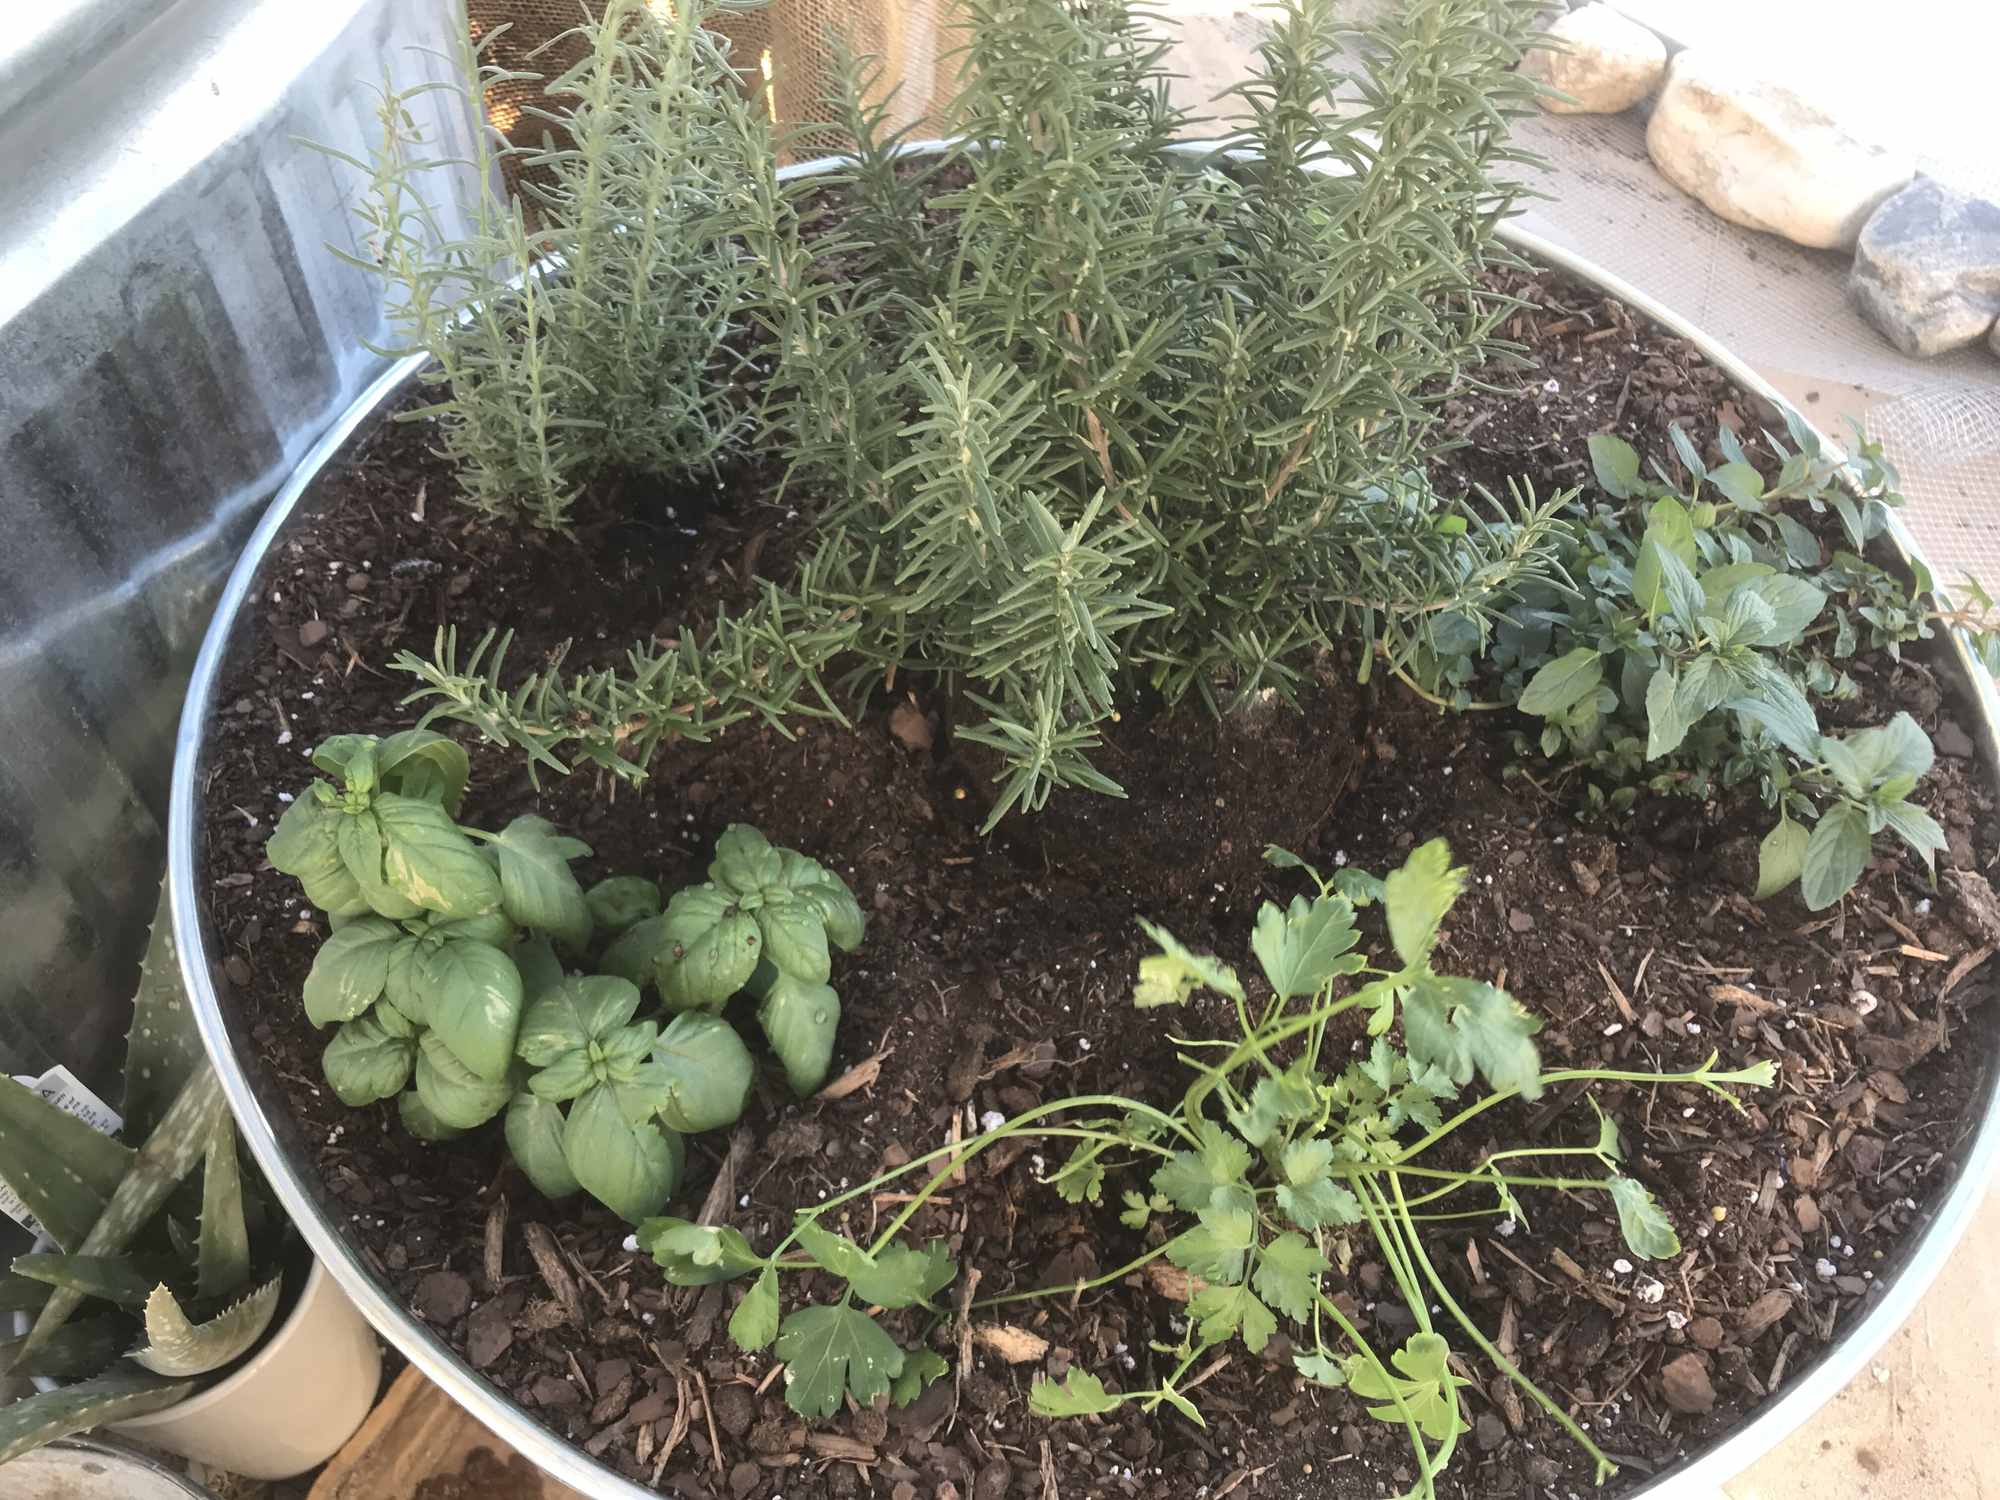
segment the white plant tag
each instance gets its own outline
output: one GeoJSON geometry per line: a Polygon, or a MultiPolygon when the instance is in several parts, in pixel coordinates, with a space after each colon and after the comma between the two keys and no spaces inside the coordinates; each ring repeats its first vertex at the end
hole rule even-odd
{"type": "MultiPolygon", "coordinates": [[[[84,1085],[63,1065],[55,1065],[38,1078],[17,1074],[16,1081],[38,1093],[41,1097],[102,1133],[113,1134],[123,1126],[122,1117],[84,1085]]],[[[33,1234],[41,1234],[41,1225],[7,1184],[0,1182],[0,1210],[33,1234]]]]}

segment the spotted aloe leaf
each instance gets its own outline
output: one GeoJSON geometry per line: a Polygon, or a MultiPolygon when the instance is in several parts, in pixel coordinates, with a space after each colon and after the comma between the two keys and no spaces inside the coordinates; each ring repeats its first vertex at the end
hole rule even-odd
{"type": "Polygon", "coordinates": [[[149,1134],[180,1088],[205,1057],[182,976],[173,929],[170,892],[163,881],[135,996],[132,1022],[127,1037],[122,1113],[124,1133],[137,1140],[149,1134]]]}
{"type": "MultiPolygon", "coordinates": [[[[211,1067],[204,1065],[189,1079],[138,1152],[77,1250],[81,1255],[108,1256],[123,1252],[207,1151],[216,1124],[228,1111],[219,1082],[211,1067]]],[[[28,1357],[66,1322],[82,1299],[82,1293],[59,1287],[43,1305],[22,1352],[28,1357]]]]}
{"type": "Polygon", "coordinates": [[[233,1119],[225,1110],[214,1123],[205,1157],[202,1204],[197,1251],[198,1295],[206,1301],[234,1296],[250,1278],[250,1247],[244,1209],[243,1187],[233,1119]]]}
{"type": "Polygon", "coordinates": [[[226,1366],[248,1352],[264,1334],[276,1312],[283,1282],[276,1276],[211,1319],[197,1325],[189,1320],[175,1296],[164,1286],[156,1289],[145,1306],[145,1346],[132,1352],[131,1359],[156,1375],[180,1378],[206,1374],[226,1366]]]}
{"type": "Polygon", "coordinates": [[[64,1250],[78,1250],[131,1167],[135,1152],[42,1098],[38,1093],[0,1072],[0,1177],[20,1198],[51,1238],[64,1250]]]}
{"type": "Polygon", "coordinates": [[[0,1407],[0,1466],[27,1452],[70,1435],[155,1412],[178,1403],[194,1389],[191,1380],[169,1380],[123,1364],[95,1378],[36,1395],[0,1407]]]}

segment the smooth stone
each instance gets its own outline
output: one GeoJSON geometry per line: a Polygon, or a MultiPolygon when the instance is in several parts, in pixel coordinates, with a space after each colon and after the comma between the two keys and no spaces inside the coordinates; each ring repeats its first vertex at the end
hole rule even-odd
{"type": "Polygon", "coordinates": [[[1915,163],[1908,155],[1854,137],[1832,116],[1784,86],[1759,77],[1740,63],[1690,49],[1675,56],[1649,122],[1646,145],[1662,175],[1725,219],[1815,248],[1852,248],[1872,211],[1914,177],[1915,163]]]}
{"type": "Polygon", "coordinates": [[[1667,47],[1654,33],[1603,3],[1591,3],[1560,17],[1546,31],[1562,48],[1538,47],[1525,54],[1518,71],[1572,97],[1563,100],[1544,95],[1539,102],[1544,109],[1555,114],[1618,113],[1635,106],[1650,96],[1666,72],[1667,47]]]}
{"type": "Polygon", "coordinates": [[[1874,211],[1861,233],[1849,283],[1850,295],[1870,322],[1904,353],[1926,358],[1970,346],[1993,332],[2000,315],[2000,205],[1954,191],[1932,178],[1921,176],[1874,211]]]}

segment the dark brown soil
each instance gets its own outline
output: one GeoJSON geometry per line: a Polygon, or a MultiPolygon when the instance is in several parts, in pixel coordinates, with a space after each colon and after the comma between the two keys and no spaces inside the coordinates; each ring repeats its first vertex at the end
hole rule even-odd
{"type": "MultiPolygon", "coordinates": [[[[1621,1462],[1624,1488],[1731,1430],[1866,1308],[1951,1175],[1992,1054],[1991,930],[1954,881],[1979,894],[1997,842],[1987,779],[1933,671],[1876,660],[1858,672],[1873,708],[1909,707],[1945,752],[1924,795],[1951,835],[1950,873],[1934,895],[1918,867],[1886,853],[1841,910],[1813,917],[1790,896],[1756,906],[1744,894],[1755,856],[1740,813],[1665,803],[1614,836],[1574,825],[1560,800],[1504,773],[1511,729],[1503,714],[1442,717],[1396,688],[1355,689],[1351,663],[1326,661],[1307,717],[1129,719],[1112,754],[1130,800],[1071,802],[981,840],[985,784],[950,754],[944,708],[922,696],[874,702],[854,730],[808,726],[793,741],[748,725],[665,755],[640,791],[576,777],[534,787],[512,757],[476,747],[469,819],[487,827],[532,807],[595,846],[586,871],[697,880],[720,829],[741,819],[837,868],[872,915],[866,945],[835,972],[845,1007],[835,1069],[874,1059],[880,1074],[845,1099],[797,1104],[767,1083],[745,1121],[720,1215],[762,1245],[808,1205],[1003,1113],[1076,1091],[1121,1090],[1164,1104],[1183,1086],[1168,1033],[1221,1034],[1234,1017],[1202,1004],[1162,1025],[1129,1006],[1142,915],[1241,960],[1256,904],[1293,886],[1257,858],[1266,839],[1379,873],[1437,834],[1474,873],[1444,942],[1440,967],[1502,981],[1539,1016],[1549,1062],[1668,1069],[1775,1058],[1783,1078],[1738,1117],[1709,1097],[1666,1087],[1597,1090],[1687,1246],[1674,1262],[1630,1271],[1603,1201],[1542,1193],[1512,1234],[1492,1220],[1440,1226],[1431,1255],[1487,1330],[1621,1462]],[[923,716],[936,747],[911,751],[889,729],[894,709],[923,716]],[[1668,1405],[1701,1376],[1716,1394],[1705,1415],[1668,1405]]],[[[1206,1431],[1167,1415],[1050,1424],[1025,1411],[1031,1376],[1074,1361],[1114,1383],[1147,1382],[1184,1309],[1142,1279],[1004,1311],[1050,1342],[1046,1358],[1014,1365],[911,1321],[956,1367],[906,1412],[855,1411],[810,1430],[787,1410],[771,1359],[739,1355],[722,1332],[736,1289],[670,1289],[607,1213],[541,1200],[506,1163],[497,1125],[448,1148],[413,1143],[387,1108],[346,1111],[324,1089],[298,989],[324,932],[261,852],[284,798],[308,783],[307,749],[332,732],[406,726],[408,680],[384,666],[446,623],[514,626],[519,666],[573,636],[581,660],[745,596],[757,567],[780,567],[788,520],[753,473],[708,492],[651,495],[641,517],[557,543],[473,526],[418,426],[383,426],[355,443],[273,556],[237,639],[203,773],[209,813],[202,874],[229,1006],[253,1077],[340,1224],[378,1272],[499,1388],[613,1468],[682,1496],[1088,1497],[1381,1496],[1413,1480],[1404,1436],[1293,1373],[1281,1336],[1260,1359],[1233,1345],[1200,1383],[1206,1431]],[[530,1227],[551,1230],[556,1255],[530,1256],[530,1227]]],[[[1584,288],[1513,274],[1526,367],[1486,372],[1501,390],[1453,397],[1447,420],[1469,443],[1440,462],[1441,485],[1530,475],[1544,492],[1582,481],[1583,436],[1612,427],[1663,457],[1670,419],[1706,439],[1719,416],[1752,437],[1762,415],[1692,352],[1584,288]]],[[[1137,1255],[1145,1238],[1038,1185],[1032,1148],[983,1156],[917,1226],[949,1239],[983,1295],[1085,1278],[1137,1255]]],[[[1574,1446],[1475,1358],[1467,1435],[1441,1489],[1454,1496],[1582,1493],[1590,1474],[1574,1446]]],[[[1569,1094],[1485,1116],[1462,1150],[1579,1136],[1589,1111],[1569,1094]]],[[[1364,1323],[1399,1341],[1409,1322],[1359,1238],[1342,1291],[1364,1323]]],[[[701,1205],[729,1142],[694,1140],[680,1213],[701,1205]]],[[[878,1201],[849,1222],[864,1232],[892,1205],[878,1201]]]]}

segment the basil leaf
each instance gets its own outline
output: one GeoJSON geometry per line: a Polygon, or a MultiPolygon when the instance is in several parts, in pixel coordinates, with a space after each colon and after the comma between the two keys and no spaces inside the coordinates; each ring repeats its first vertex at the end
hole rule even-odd
{"type": "Polygon", "coordinates": [[[778,968],[805,982],[824,984],[830,976],[830,953],[823,919],[817,906],[780,890],[766,894],[765,903],[754,915],[763,937],[765,956],[778,968]]]}
{"type": "Polygon", "coordinates": [[[524,989],[520,973],[507,955],[484,943],[461,941],[429,945],[419,961],[419,980],[430,992],[428,1024],[458,1059],[478,1077],[494,1083],[504,1080],[514,1057],[524,989]]]}
{"type": "Polygon", "coordinates": [[[671,899],[664,921],[664,941],[655,963],[662,996],[674,1010],[721,1006],[743,987],[757,967],[764,941],[755,918],[737,908],[731,895],[710,885],[681,891],[671,899]]]}
{"type": "Polygon", "coordinates": [[[615,936],[624,933],[643,920],[661,915],[663,908],[659,887],[656,882],[637,876],[613,876],[599,882],[585,893],[585,901],[597,930],[615,936]]]}
{"type": "Polygon", "coordinates": [[[417,1091],[405,1091],[398,1099],[398,1111],[401,1122],[406,1131],[415,1138],[432,1143],[451,1140],[467,1134],[465,1129],[447,1124],[437,1117],[417,1091]]]}
{"type": "Polygon", "coordinates": [[[315,767],[332,775],[339,776],[351,790],[365,793],[373,790],[379,780],[379,765],[376,752],[377,739],[373,736],[364,734],[343,734],[330,737],[314,749],[311,759],[315,767]]]}
{"type": "Polygon", "coordinates": [[[716,857],[709,867],[709,880],[739,896],[780,884],[784,864],[780,855],[758,830],[747,824],[731,824],[716,843],[716,857]]]}
{"type": "Polygon", "coordinates": [[[320,910],[336,916],[358,916],[370,910],[354,878],[341,859],[337,843],[336,826],[342,815],[321,803],[310,790],[287,806],[265,848],[266,856],[276,869],[299,880],[309,901],[320,910]]]}
{"type": "Polygon", "coordinates": [[[420,1026],[429,1025],[431,993],[423,981],[419,959],[425,948],[424,940],[412,935],[403,935],[391,949],[386,963],[384,995],[386,1002],[410,1022],[420,1026]]]}
{"type": "Polygon", "coordinates": [[[528,1089],[538,1097],[553,1102],[571,1099],[599,1084],[600,1080],[587,1052],[579,1050],[562,1054],[549,1064],[531,1075],[528,1081],[528,1089]]]}
{"type": "Polygon", "coordinates": [[[788,1083],[797,1097],[807,1098],[821,1087],[828,1074],[841,1008],[836,991],[823,984],[809,984],[779,970],[757,1008],[757,1018],[772,1048],[784,1066],[788,1083]]]}
{"type": "Polygon", "coordinates": [[[652,1057],[667,1077],[668,1094],[659,1116],[672,1128],[687,1133],[717,1129],[737,1121],[749,1098],[754,1068],[750,1054],[733,1027],[717,1016],[692,1011],[675,1017],[653,1045],[652,1057]]]}
{"type": "Polygon", "coordinates": [[[524,1011],[555,990],[568,976],[548,939],[539,936],[527,939],[512,950],[511,955],[522,977],[524,1011]]]}
{"type": "Polygon", "coordinates": [[[525,1090],[514,1097],[505,1114],[504,1131],[511,1156],[531,1182],[545,1196],[556,1200],[572,1195],[581,1188],[564,1155],[565,1116],[558,1105],[525,1090]]]}
{"type": "Polygon", "coordinates": [[[473,1128],[492,1118],[506,1105],[514,1092],[511,1080],[490,1081],[477,1075],[453,1054],[436,1031],[429,1031],[421,1037],[414,1072],[416,1093],[424,1106],[439,1123],[461,1130],[473,1128]]]}
{"type": "Polygon", "coordinates": [[[384,873],[388,884],[402,896],[425,909],[453,917],[474,917],[500,906],[500,882],[495,870],[436,803],[384,793],[376,797],[371,808],[380,829],[384,852],[384,873]]]}
{"type": "Polygon", "coordinates": [[[304,1008],[314,1026],[349,1021],[367,1011],[384,992],[390,952],[404,935],[394,923],[371,916],[353,922],[332,933],[319,950],[303,986],[304,1008]]]}
{"type": "Polygon", "coordinates": [[[384,841],[376,815],[371,811],[340,815],[335,826],[336,842],[343,864],[353,878],[369,908],[382,916],[396,920],[406,920],[420,916],[423,908],[407,898],[386,880],[384,869],[384,841]]]}
{"type": "Polygon", "coordinates": [[[641,989],[656,982],[667,943],[667,919],[663,916],[643,918],[621,934],[607,947],[595,966],[603,973],[622,978],[641,989]]]}
{"type": "Polygon", "coordinates": [[[636,986],[613,975],[568,977],[526,1011],[521,1020],[516,1043],[517,1054],[531,1065],[546,1066],[568,1052],[584,1050],[591,1041],[601,1041],[628,1025],[642,998],[636,986]]]}
{"type": "Polygon", "coordinates": [[[488,845],[498,859],[502,908],[523,927],[547,933],[570,950],[579,951],[590,943],[593,919],[583,894],[558,843],[556,830],[547,820],[532,814],[514,818],[488,845]]]}
{"type": "Polygon", "coordinates": [[[436,802],[452,817],[458,814],[469,775],[469,761],[464,749],[444,735],[422,728],[395,733],[381,740],[374,753],[383,789],[407,797],[436,802]]]}
{"type": "Polygon", "coordinates": [[[564,1132],[563,1153],[580,1187],[634,1225],[658,1212],[678,1186],[685,1154],[679,1136],[650,1124],[629,1125],[608,1088],[597,1088],[587,1092],[571,1106],[564,1132]]]}
{"type": "Polygon", "coordinates": [[[821,864],[795,851],[781,850],[781,884],[799,897],[813,904],[820,912],[829,940],[844,952],[852,952],[861,942],[865,929],[865,919],[855,898],[844,882],[821,864]]]}
{"type": "MultiPolygon", "coordinates": [[[[373,1013],[347,1021],[329,1042],[322,1056],[322,1072],[339,1100],[350,1107],[360,1107],[398,1095],[410,1081],[418,1046],[409,1034],[397,1035],[373,1013]]],[[[394,1016],[393,1008],[379,1007],[394,1016]]]]}

